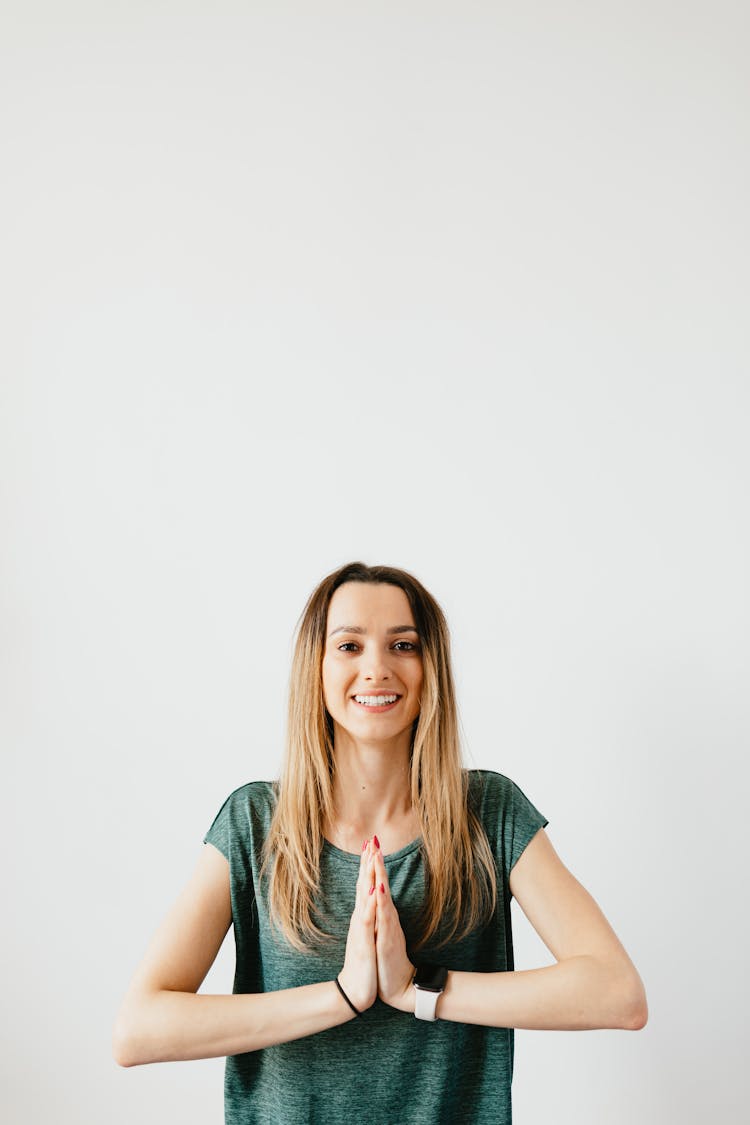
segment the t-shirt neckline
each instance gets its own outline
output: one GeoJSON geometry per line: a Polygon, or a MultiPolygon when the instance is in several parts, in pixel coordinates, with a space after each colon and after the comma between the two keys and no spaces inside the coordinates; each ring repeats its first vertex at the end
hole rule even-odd
{"type": "MultiPolygon", "coordinates": [[[[323,837],[323,851],[327,852],[347,862],[351,865],[359,865],[360,861],[360,854],[346,851],[339,848],[323,837]]],[[[421,835],[415,839],[396,851],[384,855],[384,860],[386,865],[393,861],[397,861],[419,848],[422,843],[421,835]]]]}

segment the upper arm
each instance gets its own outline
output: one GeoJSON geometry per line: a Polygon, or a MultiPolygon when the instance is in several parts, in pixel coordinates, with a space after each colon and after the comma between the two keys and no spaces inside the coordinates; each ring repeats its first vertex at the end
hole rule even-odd
{"type": "Polygon", "coordinates": [[[131,982],[129,993],[164,990],[196,993],[216,957],[232,921],[229,867],[227,859],[212,844],[205,844],[192,875],[156,932],[131,982]]]}
{"type": "Polygon", "coordinates": [[[623,959],[630,963],[626,952],[595,900],[564,865],[555,851],[544,829],[540,829],[526,847],[510,872],[510,890],[541,939],[557,960],[585,954],[611,959],[623,959]]]}

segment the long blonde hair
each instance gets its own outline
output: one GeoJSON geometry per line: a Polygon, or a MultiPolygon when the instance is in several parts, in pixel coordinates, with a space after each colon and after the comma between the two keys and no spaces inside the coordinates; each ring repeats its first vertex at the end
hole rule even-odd
{"type": "Polygon", "coordinates": [[[328,936],[315,919],[315,898],[320,882],[320,862],[324,827],[333,821],[333,723],[324,703],[321,671],[329,605],[335,590],[346,582],[386,583],[402,588],[409,601],[422,646],[423,678],[420,713],[413,725],[410,772],[411,799],[421,827],[422,848],[426,874],[426,894],[417,949],[439,932],[439,944],[462,937],[492,916],[497,900],[497,882],[493,856],[480,821],[468,801],[468,775],[462,764],[454,684],[450,661],[450,643],[447,622],[437,602],[414,576],[397,568],[352,562],[329,574],[311,594],[300,617],[290,675],[286,749],[275,809],[264,849],[263,873],[269,876],[270,917],[293,946],[301,950],[325,941],[328,936]]]}

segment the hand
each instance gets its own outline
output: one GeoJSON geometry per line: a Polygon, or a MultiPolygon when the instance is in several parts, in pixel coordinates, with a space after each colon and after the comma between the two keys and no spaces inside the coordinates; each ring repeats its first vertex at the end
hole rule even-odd
{"type": "Polygon", "coordinates": [[[375,943],[377,966],[377,994],[386,1004],[405,1012],[414,1012],[415,1000],[412,984],[415,969],[407,957],[406,940],[395,905],[391,896],[387,873],[380,847],[374,849],[373,860],[376,890],[373,896],[377,901],[377,913],[375,927],[375,943]]]}
{"type": "Polygon", "coordinates": [[[368,841],[362,853],[356,888],[355,904],[348,931],[344,965],[339,975],[341,986],[355,1007],[361,1012],[372,1006],[378,993],[378,983],[375,942],[376,896],[375,889],[374,847],[372,841],[368,841]]]}

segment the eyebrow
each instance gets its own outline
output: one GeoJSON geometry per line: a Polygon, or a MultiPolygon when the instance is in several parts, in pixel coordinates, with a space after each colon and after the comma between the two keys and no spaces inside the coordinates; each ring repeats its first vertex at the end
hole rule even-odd
{"type": "MultiPolygon", "coordinates": [[[[367,631],[362,627],[351,625],[342,625],[333,630],[331,634],[329,634],[329,638],[335,634],[341,632],[345,632],[357,634],[366,634],[367,631]]],[[[407,625],[398,625],[387,629],[386,632],[389,635],[407,632],[413,632],[419,635],[418,631],[415,626],[407,625]]]]}

